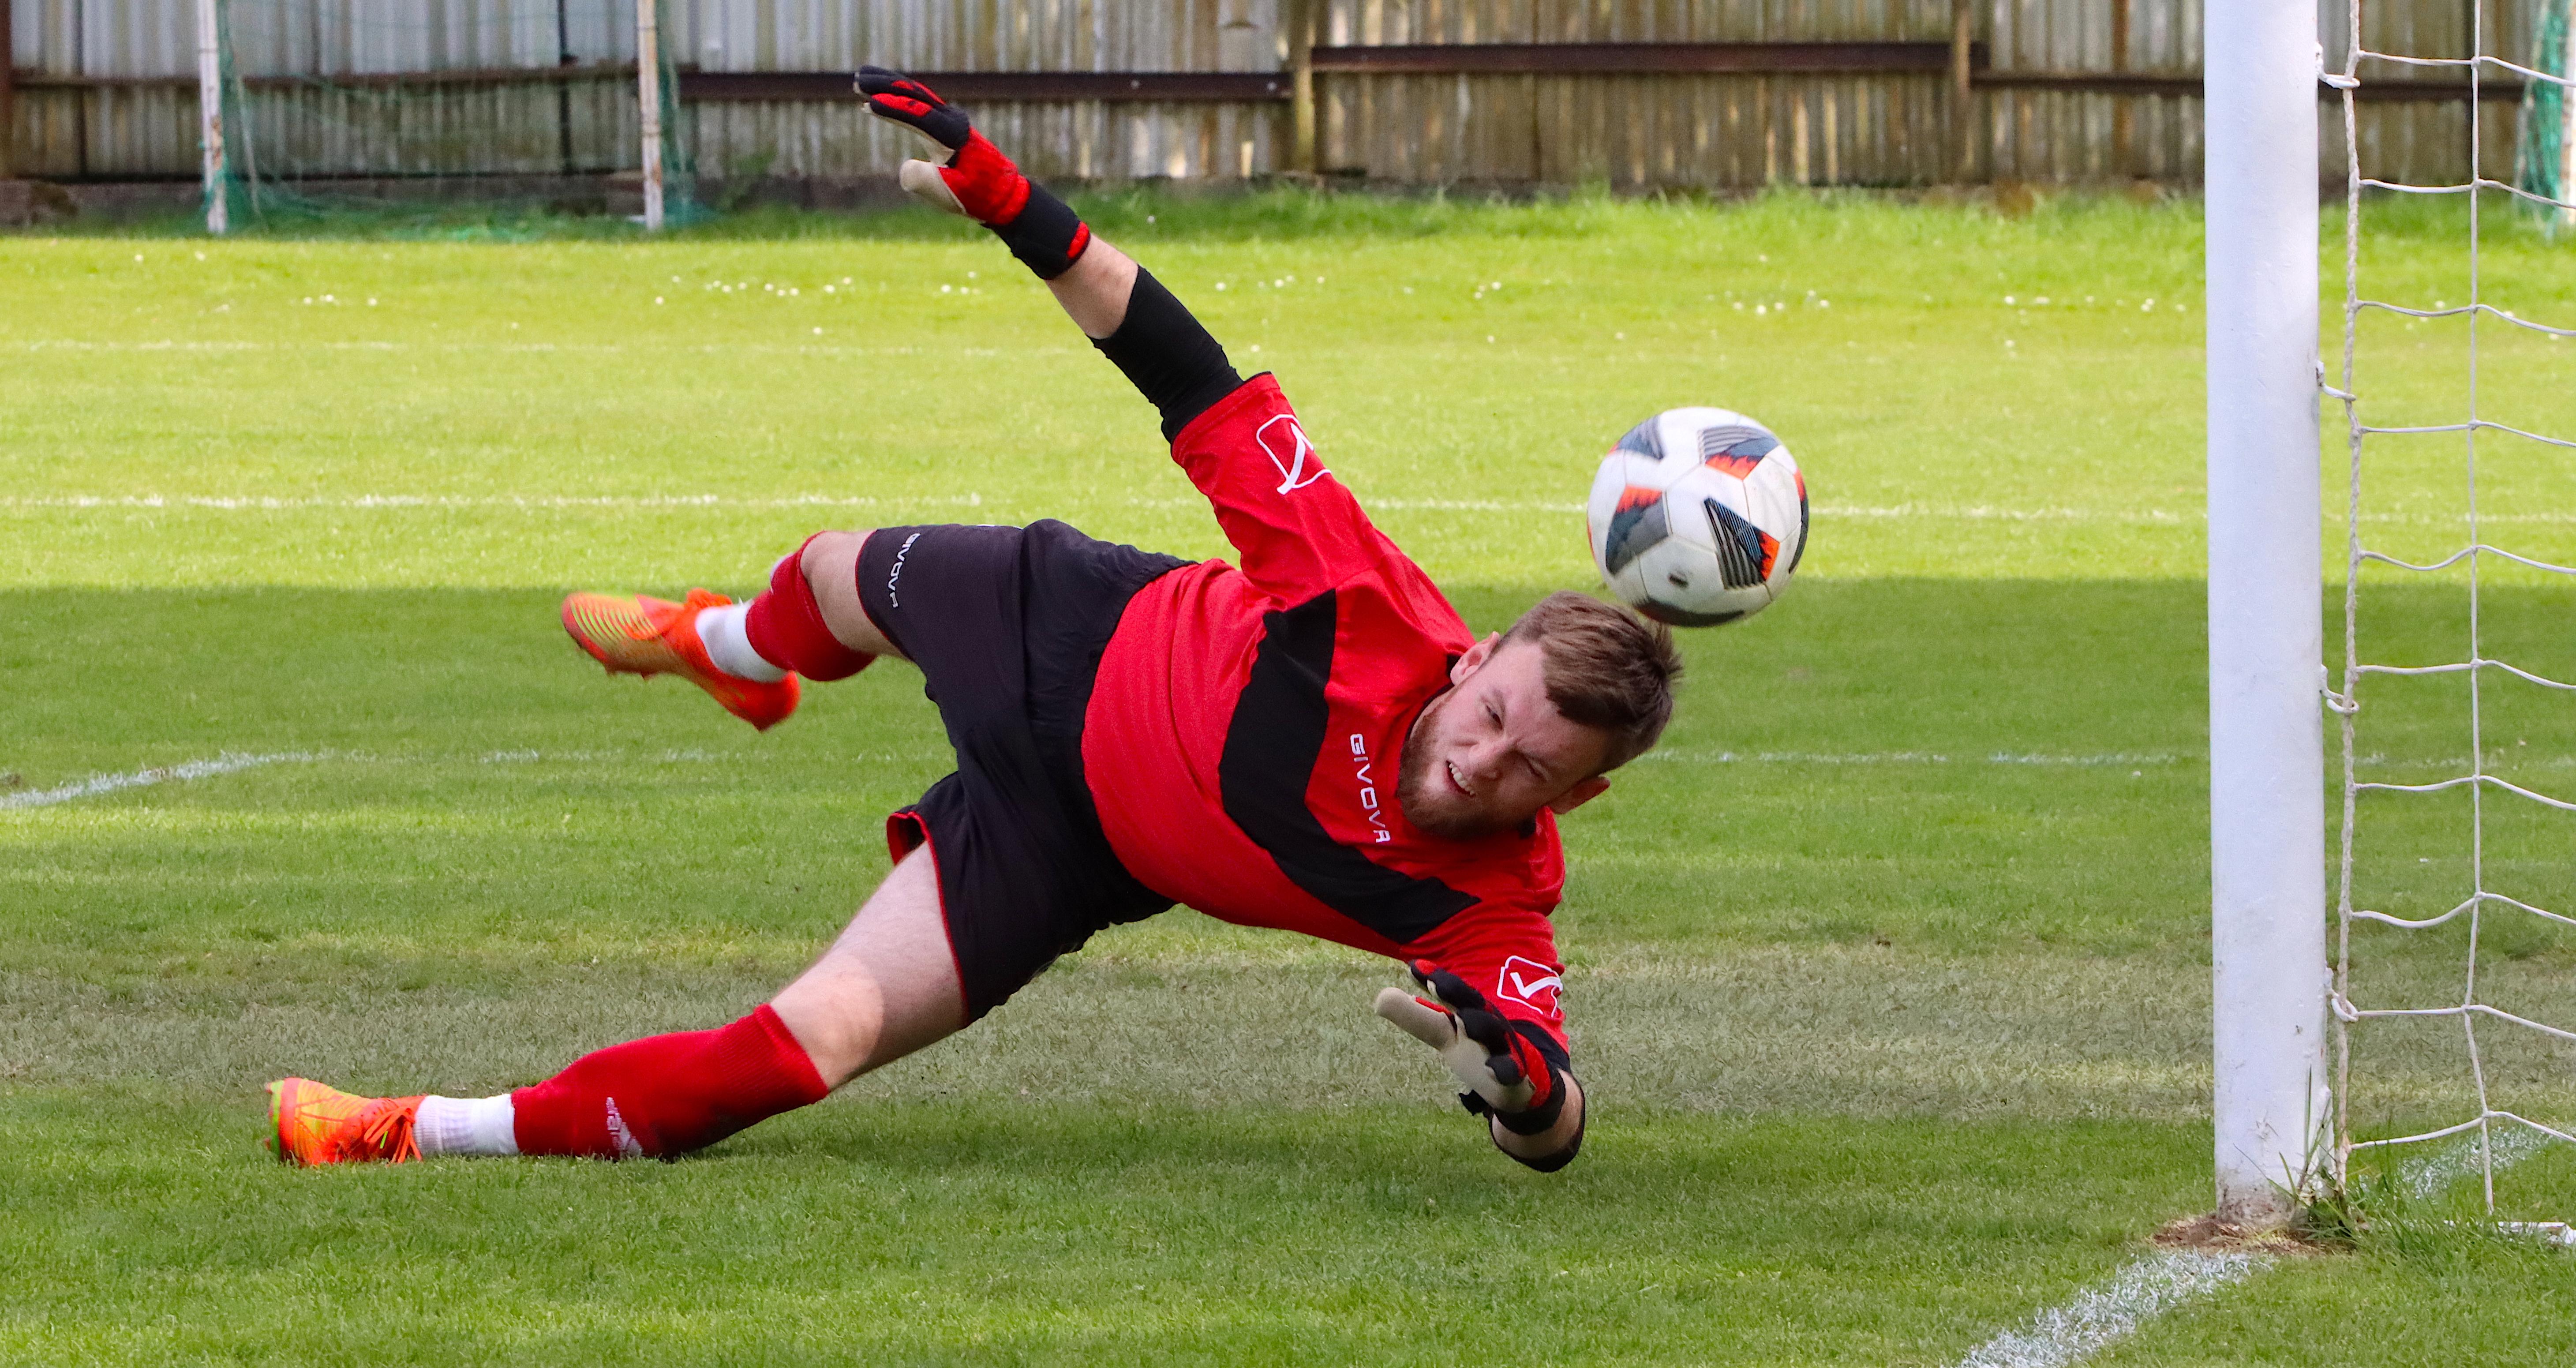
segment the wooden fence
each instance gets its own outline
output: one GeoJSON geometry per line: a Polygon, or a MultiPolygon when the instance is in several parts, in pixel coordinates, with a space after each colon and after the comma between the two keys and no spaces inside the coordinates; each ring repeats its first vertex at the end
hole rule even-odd
{"type": "MultiPolygon", "coordinates": [[[[901,135],[865,117],[845,74],[863,60],[941,74],[987,130],[1041,176],[1237,180],[1298,171],[1402,184],[1742,187],[1774,183],[1908,185],[1953,180],[2195,179],[2200,155],[2200,0],[661,0],[684,112],[676,137],[704,175],[854,179],[878,174],[907,149],[901,135]]],[[[234,69],[248,98],[245,142],[277,176],[576,175],[634,166],[633,0],[227,0],[234,69]]],[[[195,37],[192,0],[1,0],[3,173],[66,179],[187,178],[197,167],[195,37]]],[[[2466,168],[2468,89],[2450,72],[2365,88],[2364,147],[2374,173],[2393,179],[2456,179],[2466,168]]],[[[2428,55],[2463,54],[2478,4],[2492,53],[2527,58],[2532,0],[2395,0],[2364,6],[2371,45],[2428,55]]],[[[2509,159],[2518,87],[2489,81],[2482,106],[2492,175],[2509,159]]],[[[2342,50],[2337,6],[2320,27],[2328,52],[2342,50]]]]}

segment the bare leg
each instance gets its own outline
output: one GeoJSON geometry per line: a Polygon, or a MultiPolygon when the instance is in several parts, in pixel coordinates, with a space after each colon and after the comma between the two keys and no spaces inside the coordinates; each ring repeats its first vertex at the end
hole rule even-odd
{"type": "MultiPolygon", "coordinates": [[[[820,959],[773,998],[771,1007],[805,1050],[827,1086],[834,1087],[954,1033],[966,1024],[964,999],[942,911],[934,861],[925,847],[902,858],[820,959]]],[[[871,531],[827,531],[810,539],[799,562],[829,632],[848,649],[902,660],[906,658],[870,621],[860,601],[854,567],[871,531]]]]}
{"type": "Polygon", "coordinates": [[[871,531],[855,531],[828,531],[816,535],[806,545],[799,563],[829,631],[846,648],[872,655],[908,659],[878,631],[860,602],[854,567],[871,531]]]}
{"type": "Polygon", "coordinates": [[[955,1033],[966,1024],[964,998],[941,909],[934,861],[926,846],[900,860],[821,959],[774,997],[770,1005],[804,1049],[826,1085],[833,1087],[955,1033]]]}

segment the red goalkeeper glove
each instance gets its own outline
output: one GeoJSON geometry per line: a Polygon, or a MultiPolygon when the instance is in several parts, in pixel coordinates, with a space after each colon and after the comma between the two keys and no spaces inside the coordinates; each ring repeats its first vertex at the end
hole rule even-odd
{"type": "Polygon", "coordinates": [[[1462,978],[1424,959],[1407,965],[1417,991],[1382,988],[1374,1004],[1378,1013],[1435,1050],[1467,1090],[1459,1099],[1471,1113],[1490,1114],[1498,1125],[1518,1135],[1539,1135],[1553,1128],[1561,1117],[1566,1095],[1560,1061],[1540,1045],[1541,1032],[1509,1021],[1491,1010],[1485,998],[1462,978]]]}
{"type": "Polygon", "coordinates": [[[869,112],[919,133],[950,153],[942,165],[907,158],[899,170],[899,182],[906,191],[944,211],[969,217],[991,229],[1042,279],[1055,279],[1081,257],[1091,241],[1089,230],[1069,207],[1029,179],[983,135],[973,129],[967,115],[919,82],[882,67],[862,66],[853,80],[856,91],[868,97],[869,112]]]}

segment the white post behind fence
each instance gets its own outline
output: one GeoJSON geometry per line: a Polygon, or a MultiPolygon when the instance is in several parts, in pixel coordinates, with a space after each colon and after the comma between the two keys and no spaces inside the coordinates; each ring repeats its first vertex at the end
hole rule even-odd
{"type": "Polygon", "coordinates": [[[658,0],[637,0],[637,36],[638,86],[640,107],[643,226],[648,231],[659,231],[664,224],[660,72],[658,52],[658,0]]]}
{"type": "Polygon", "coordinates": [[[2220,1218],[2258,1226],[2279,1224],[2295,1211],[2295,1188],[2325,1163],[2328,1114],[2320,462],[2316,377],[2319,318],[2319,143],[2316,0],[2236,0],[2208,7],[2204,30],[2208,424],[2208,550],[2216,1186],[2220,1218]]]}
{"type": "Polygon", "coordinates": [[[222,109],[221,55],[217,0],[196,0],[201,138],[206,224],[209,234],[222,235],[228,231],[225,148],[222,109]]]}

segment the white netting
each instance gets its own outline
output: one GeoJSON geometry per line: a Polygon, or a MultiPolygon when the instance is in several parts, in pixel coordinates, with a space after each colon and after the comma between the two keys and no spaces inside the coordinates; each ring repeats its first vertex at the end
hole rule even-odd
{"type": "MultiPolygon", "coordinates": [[[[472,6],[424,6],[409,0],[216,0],[227,205],[234,223],[331,210],[379,207],[395,197],[396,182],[458,177],[515,178],[526,195],[540,178],[568,179],[634,171],[642,158],[643,130],[635,65],[640,15],[656,13],[667,31],[670,0],[492,0],[472,6]]],[[[666,182],[679,217],[688,218],[692,168],[686,111],[677,102],[676,42],[659,47],[659,141],[666,182]]],[[[512,182],[492,179],[485,194],[506,199],[512,182]]]]}
{"type": "MultiPolygon", "coordinates": [[[[2525,927],[2576,927],[2576,905],[2542,906],[2566,889],[2531,858],[2503,858],[2490,836],[2503,825],[2521,835],[2526,814],[2576,813],[2576,802],[2532,787],[2534,766],[2505,764],[2493,724],[2503,688],[2562,701],[2576,683],[2505,659],[2491,626],[2499,576],[2517,576],[2519,593],[2554,577],[2576,576],[2576,567],[2489,541],[2494,528],[2565,522],[2567,507],[2520,507],[2503,516],[2480,506],[2481,440],[2518,444],[2513,463],[2533,469],[2531,456],[2576,450],[2576,441],[2538,431],[2525,413],[2562,411],[2563,403],[2519,392],[2535,374],[2562,394],[2576,390],[2576,348],[2548,354],[2536,368],[2519,352],[2503,368],[2517,392],[2481,403],[2480,329],[2495,330],[2488,346],[2576,337],[2576,315],[2536,322],[2483,278],[2482,243],[2505,231],[2530,238],[2576,219],[2561,161],[2567,130],[2535,125],[2535,115],[2559,121],[2569,106],[2566,0],[2542,0],[2529,65],[2489,51],[2493,27],[2485,5],[2469,0],[2466,56],[2372,50],[2362,0],[2349,0],[2344,61],[2323,80],[2340,91],[2346,174],[2345,294],[2341,384],[2322,387],[2343,406],[2350,458],[2341,686],[2327,701],[2340,720],[2343,770],[2333,1007],[2337,1022],[2336,1169],[2345,1178],[2356,1153],[2465,1136],[2493,1213],[2496,1170],[2554,1139],[2576,1143],[2576,1119],[2563,1090],[2537,1084],[2506,1098],[2502,1054],[2562,1070],[2576,1033],[2534,1017],[2550,995],[2525,995],[2520,1012],[2498,1003],[2492,969],[2505,918],[2530,919],[2525,927]],[[2467,177],[2455,184],[2411,184],[2364,174],[2370,131],[2358,115],[2371,83],[2426,79],[2428,75],[2466,81],[2467,177]],[[2418,196],[2450,197],[2465,219],[2465,301],[2364,297],[2364,215],[2418,196]],[[2365,769],[2409,764],[2357,745],[2367,680],[2447,677],[2466,685],[2455,719],[2466,724],[2467,772],[2423,773],[2419,782],[2363,780],[2365,769]],[[2385,804],[2427,804],[2439,793],[2466,800],[2465,884],[2435,898],[2433,877],[2376,880],[2366,892],[2379,906],[2356,906],[2356,826],[2385,804]],[[2365,451],[2379,481],[2404,485],[2444,434],[2456,435],[2462,539],[2399,555],[2374,542],[2424,520],[2364,511],[2365,451]],[[2410,333],[2437,320],[2457,320],[2465,332],[2464,404],[2445,420],[2369,423],[2367,416],[2434,417],[2382,396],[2405,388],[2409,355],[2363,346],[2364,321],[2377,316],[2410,333]],[[2364,613],[2365,572],[2375,568],[2463,595],[2465,639],[2457,659],[2385,664],[2364,653],[2412,656],[2429,648],[2364,613]],[[2435,1028],[2456,1033],[2448,1067],[2467,1076],[2460,1094],[2424,1087],[2410,1101],[2354,1064],[2356,1047],[2375,1031],[2435,1028]],[[2522,85],[2522,150],[2513,179],[2489,176],[2492,134],[2481,114],[2491,82],[2522,85]],[[2455,990],[2403,967],[2409,950],[2419,971],[2437,956],[2453,966],[2455,990]],[[2356,930],[2372,938],[2363,959],[2374,972],[2367,992],[2356,986],[2356,930]],[[2428,943],[2398,946],[2394,932],[2428,943]],[[2508,203],[2532,212],[2497,216],[2508,203]]],[[[2419,807],[2390,816],[2391,826],[2430,826],[2419,807]]],[[[2558,829],[2550,855],[2563,870],[2568,832],[2558,829]]],[[[2419,1039],[2415,1059],[2443,1066],[2419,1039]]],[[[2576,262],[2563,256],[2554,268],[2562,281],[2576,262]]],[[[2561,629],[2576,638],[2576,614],[2561,629]]]]}

